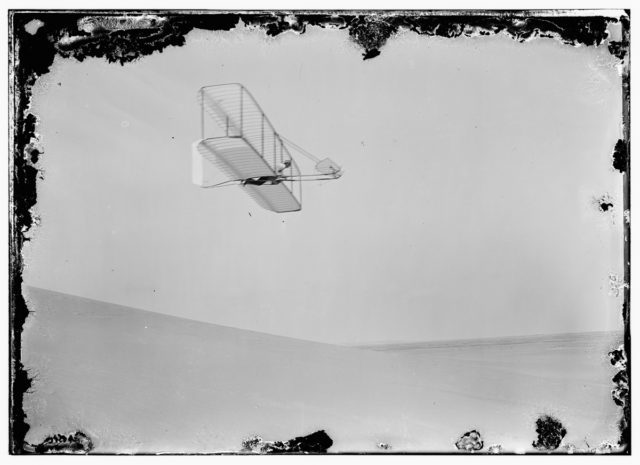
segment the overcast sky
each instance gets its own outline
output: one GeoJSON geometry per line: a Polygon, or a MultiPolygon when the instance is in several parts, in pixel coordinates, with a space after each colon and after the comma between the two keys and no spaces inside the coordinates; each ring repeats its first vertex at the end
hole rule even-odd
{"type": "MultiPolygon", "coordinates": [[[[38,81],[34,104],[45,154],[41,158],[44,180],[39,183],[37,212],[42,222],[25,248],[25,282],[30,285],[182,317],[299,338],[336,343],[394,342],[615,329],[621,329],[620,298],[609,294],[609,273],[622,274],[622,177],[611,168],[610,152],[621,133],[621,86],[615,63],[605,46],[575,48],[547,38],[521,44],[504,35],[450,40],[406,33],[390,40],[377,58],[365,61],[346,31],[309,27],[304,35],[288,33],[270,39],[261,31],[190,32],[185,46],[169,48],[122,67],[100,59],[56,60],[51,72],[38,81]],[[278,131],[321,158],[327,156],[341,164],[346,172],[340,180],[303,185],[303,211],[280,215],[262,209],[238,188],[200,189],[191,183],[191,143],[199,137],[200,127],[196,92],[201,85],[242,82],[258,101],[278,131]],[[613,212],[600,213],[593,201],[606,193],[614,202],[613,212]]],[[[301,168],[313,169],[303,158],[301,168]]]]}

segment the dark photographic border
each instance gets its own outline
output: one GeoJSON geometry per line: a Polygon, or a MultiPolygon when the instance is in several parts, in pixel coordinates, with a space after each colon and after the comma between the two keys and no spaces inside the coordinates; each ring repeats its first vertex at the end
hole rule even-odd
{"type": "Polygon", "coordinates": [[[384,43],[399,30],[412,31],[427,38],[434,36],[453,39],[463,36],[506,34],[518,42],[535,37],[551,37],[570,45],[598,46],[608,38],[607,25],[620,22],[622,29],[622,40],[608,42],[609,52],[622,60],[623,136],[611,149],[612,167],[622,175],[624,222],[624,272],[621,289],[624,295],[621,311],[624,324],[624,345],[608,355],[618,370],[613,379],[612,398],[621,409],[619,425],[619,454],[631,454],[631,389],[630,280],[630,72],[629,60],[630,40],[630,10],[620,11],[619,17],[606,10],[582,10],[446,11],[442,10],[426,11],[235,11],[125,10],[9,10],[9,334],[10,395],[9,446],[11,454],[39,453],[24,442],[30,425],[23,409],[23,395],[31,388],[32,378],[21,362],[22,330],[30,311],[22,295],[22,247],[29,238],[28,232],[37,220],[30,211],[37,203],[36,183],[40,175],[38,161],[44,154],[35,142],[38,117],[30,111],[33,87],[38,78],[48,72],[56,55],[81,61],[88,57],[99,57],[122,66],[170,46],[182,46],[188,33],[193,29],[230,31],[241,21],[249,26],[262,29],[266,35],[274,36],[290,30],[303,35],[308,25],[348,30],[349,38],[362,48],[362,60],[372,59],[384,52],[384,43]],[[35,20],[40,25],[34,33],[28,32],[24,26],[35,20]],[[93,27],[79,29],[79,21],[93,27]]]}

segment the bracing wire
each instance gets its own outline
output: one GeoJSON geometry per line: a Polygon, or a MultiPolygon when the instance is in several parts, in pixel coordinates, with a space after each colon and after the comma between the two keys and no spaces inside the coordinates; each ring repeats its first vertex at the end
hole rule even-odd
{"type": "Polygon", "coordinates": [[[293,148],[298,152],[303,155],[315,162],[317,164],[320,160],[319,158],[304,149],[289,139],[281,135],[280,134],[280,138],[285,141],[293,148]]]}

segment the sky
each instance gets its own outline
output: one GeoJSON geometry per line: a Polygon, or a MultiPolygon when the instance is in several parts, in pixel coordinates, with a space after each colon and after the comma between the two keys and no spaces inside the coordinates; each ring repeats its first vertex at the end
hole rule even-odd
{"type": "MultiPolygon", "coordinates": [[[[24,279],[28,285],[197,320],[304,339],[341,344],[416,341],[621,329],[621,298],[610,294],[609,273],[622,274],[622,176],[611,168],[611,151],[621,132],[621,85],[615,62],[605,47],[572,47],[548,38],[519,43],[504,35],[456,39],[426,38],[407,32],[389,40],[378,57],[367,61],[345,31],[310,27],[304,35],[286,33],[270,39],[263,32],[242,27],[230,32],[192,31],[185,43],[121,67],[96,58],[81,62],[57,58],[51,72],[38,80],[33,106],[44,151],[36,212],[41,219],[24,251],[24,279]],[[342,179],[303,185],[303,211],[279,215],[262,209],[238,188],[201,189],[191,183],[191,145],[200,135],[198,87],[236,81],[248,87],[279,132],[321,158],[330,157],[346,170],[342,179]],[[599,212],[594,200],[606,194],[614,201],[613,211],[599,212]]],[[[298,158],[302,169],[314,167],[298,158]]]]}

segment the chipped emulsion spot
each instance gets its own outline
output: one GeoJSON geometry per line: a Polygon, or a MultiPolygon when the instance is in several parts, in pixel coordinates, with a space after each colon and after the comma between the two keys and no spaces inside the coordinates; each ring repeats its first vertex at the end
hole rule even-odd
{"type": "Polygon", "coordinates": [[[357,18],[350,26],[349,34],[353,41],[361,46],[365,51],[362,58],[365,60],[381,55],[379,49],[385,44],[388,38],[398,30],[397,26],[389,22],[385,21],[376,14],[357,18]]]}
{"type": "Polygon", "coordinates": [[[606,212],[613,208],[613,205],[612,201],[607,198],[609,197],[605,197],[598,200],[598,204],[599,208],[602,212],[606,212]]]}
{"type": "Polygon", "coordinates": [[[40,443],[36,445],[27,444],[25,449],[32,453],[43,454],[86,454],[92,451],[94,447],[93,441],[88,435],[81,431],[76,431],[68,435],[60,434],[56,434],[47,437],[40,443]]]}
{"type": "Polygon", "coordinates": [[[609,273],[609,295],[619,297],[621,292],[629,288],[629,284],[621,277],[614,273],[609,273]]]}
{"type": "Polygon", "coordinates": [[[605,212],[613,208],[613,203],[612,203],[608,201],[602,201],[599,203],[599,207],[601,211],[605,212]]]}
{"type": "Polygon", "coordinates": [[[606,193],[598,197],[594,197],[592,200],[592,204],[601,212],[610,214],[612,223],[615,224],[614,206],[615,206],[613,197],[610,194],[606,193]]]}
{"type": "Polygon", "coordinates": [[[610,34],[608,46],[610,53],[622,61],[628,56],[630,44],[628,37],[625,37],[625,32],[630,30],[629,17],[621,16],[619,23],[610,25],[610,34]]]}
{"type": "Polygon", "coordinates": [[[543,415],[536,420],[536,432],[538,435],[537,439],[532,443],[533,447],[541,451],[550,451],[558,449],[563,439],[566,435],[567,431],[563,424],[558,419],[548,415],[543,415]]]}
{"type": "Polygon", "coordinates": [[[628,152],[627,143],[621,139],[617,141],[612,154],[612,162],[613,168],[621,173],[625,173],[627,169],[628,159],[628,152]]]}
{"type": "MultiPolygon", "coordinates": [[[[446,38],[481,36],[503,33],[522,43],[535,37],[551,37],[573,46],[597,46],[605,43],[610,54],[624,61],[628,55],[630,25],[627,12],[620,17],[560,15],[556,12],[528,11],[476,14],[465,12],[433,14],[418,12],[351,13],[343,12],[296,13],[292,12],[221,13],[183,12],[114,13],[91,16],[72,12],[22,11],[12,10],[9,14],[10,21],[13,101],[11,110],[14,146],[11,161],[10,261],[11,389],[11,453],[26,453],[24,439],[29,428],[22,406],[23,393],[31,387],[31,381],[20,360],[22,327],[29,312],[21,292],[23,262],[21,252],[29,231],[38,221],[31,209],[36,203],[36,180],[42,175],[36,164],[42,152],[35,132],[36,118],[29,110],[33,87],[38,77],[48,72],[56,55],[81,61],[89,57],[101,57],[112,63],[125,64],[170,47],[185,45],[185,36],[194,29],[231,31],[241,22],[250,27],[262,28],[270,37],[289,31],[303,34],[308,26],[348,30],[352,40],[364,49],[363,59],[371,59],[381,54],[380,50],[390,37],[402,29],[428,37],[435,36],[446,38]]],[[[629,77],[628,65],[622,72],[625,136],[616,146],[613,157],[613,168],[625,173],[628,166],[629,77]]],[[[621,443],[628,445],[630,413],[626,403],[621,424],[621,443]]],[[[628,307],[626,300],[623,305],[625,328],[625,348],[629,348],[628,307]]],[[[608,212],[614,206],[611,201],[597,207],[608,212]]],[[[627,192],[623,207],[628,213],[627,192]]]]}
{"type": "Polygon", "coordinates": [[[456,448],[463,451],[469,452],[473,452],[481,450],[484,446],[484,442],[482,438],[480,433],[476,430],[471,430],[471,431],[464,433],[458,440],[455,444],[456,448]]]}
{"type": "MultiPolygon", "coordinates": [[[[609,359],[611,364],[618,370],[612,379],[615,388],[611,391],[612,399],[624,412],[630,408],[630,401],[629,397],[630,391],[630,381],[626,351],[623,343],[618,348],[609,352],[609,359]]],[[[620,419],[619,428],[623,431],[628,425],[628,420],[626,414],[623,414],[620,419]]]]}
{"type": "Polygon", "coordinates": [[[272,454],[315,454],[326,453],[333,444],[333,441],[327,433],[322,429],[306,436],[297,437],[284,442],[280,441],[264,441],[262,437],[256,435],[243,440],[241,452],[249,453],[272,454]]]}
{"type": "Polygon", "coordinates": [[[592,447],[585,441],[587,447],[586,449],[577,447],[573,444],[564,444],[558,449],[567,454],[608,454],[617,453],[621,451],[620,447],[618,445],[605,441],[596,447],[592,447]]]}
{"type": "Polygon", "coordinates": [[[35,35],[38,31],[44,24],[43,22],[37,19],[33,19],[24,26],[24,30],[28,33],[32,35],[35,35]]]}
{"type": "Polygon", "coordinates": [[[115,16],[99,15],[81,18],[78,22],[78,30],[92,34],[110,31],[119,31],[139,29],[151,29],[161,27],[167,18],[149,14],[150,15],[124,16],[115,16]]]}
{"type": "Polygon", "coordinates": [[[495,445],[492,445],[487,448],[487,452],[490,454],[501,454],[503,450],[502,446],[498,444],[493,444],[495,445]]]}

